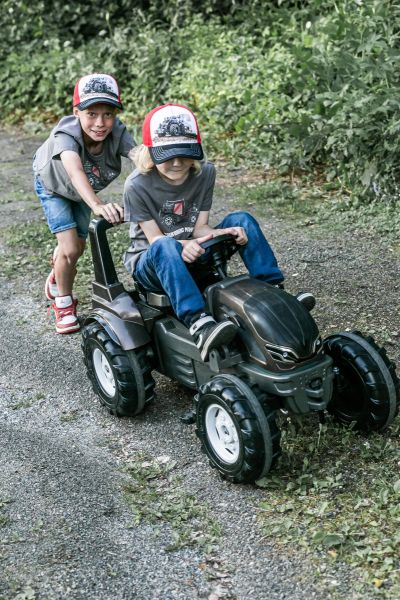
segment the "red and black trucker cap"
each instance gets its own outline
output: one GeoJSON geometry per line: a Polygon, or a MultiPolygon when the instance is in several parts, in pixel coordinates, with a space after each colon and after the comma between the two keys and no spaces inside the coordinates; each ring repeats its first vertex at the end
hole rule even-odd
{"type": "Polygon", "coordinates": [[[118,108],[123,109],[120,96],[120,91],[116,80],[111,75],[95,73],[81,77],[75,85],[73,97],[73,107],[77,107],[79,110],[83,110],[94,104],[100,103],[105,104],[109,104],[118,108]]]}
{"type": "Polygon", "coordinates": [[[143,144],[148,147],[152,159],[155,164],[159,164],[176,157],[191,158],[197,160],[201,160],[204,155],[197,121],[192,111],[183,105],[171,103],[159,106],[148,113],[144,120],[142,132],[143,144]]]}

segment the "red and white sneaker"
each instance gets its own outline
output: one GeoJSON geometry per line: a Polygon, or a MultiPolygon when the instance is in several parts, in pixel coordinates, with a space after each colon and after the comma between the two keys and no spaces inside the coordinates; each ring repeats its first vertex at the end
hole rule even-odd
{"type": "Polygon", "coordinates": [[[50,264],[53,266],[46,280],[45,285],[45,295],[48,300],[53,300],[59,295],[56,280],[55,274],[54,265],[58,251],[58,247],[57,245],[50,260],[50,264]]]}
{"type": "Polygon", "coordinates": [[[56,328],[57,333],[62,334],[66,334],[73,333],[80,330],[80,326],[76,312],[76,306],[78,301],[75,298],[72,302],[72,304],[66,307],[62,308],[57,307],[55,302],[51,305],[51,309],[53,309],[55,314],[56,328]]]}

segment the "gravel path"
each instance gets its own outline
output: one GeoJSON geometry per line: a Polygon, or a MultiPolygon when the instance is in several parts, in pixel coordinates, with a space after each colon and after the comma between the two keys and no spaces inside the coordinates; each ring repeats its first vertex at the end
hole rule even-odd
{"type": "MultiPolygon", "coordinates": [[[[175,599],[321,599],[338,597],[351,598],[351,572],[337,564],[322,579],[317,577],[312,563],[302,551],[287,556],[273,546],[257,524],[257,504],[262,500],[263,490],[250,486],[234,486],[223,481],[208,465],[192,429],[179,422],[179,415],[191,406],[191,397],[176,384],[158,375],[156,404],[136,419],[114,419],[101,407],[88,382],[81,357],[80,336],[56,336],[46,316],[46,304],[41,295],[43,281],[34,280],[26,269],[14,280],[1,279],[0,296],[1,327],[0,424],[0,508],[5,522],[0,524],[0,599],[170,600],[175,599]],[[183,497],[193,496],[198,506],[205,508],[208,521],[216,520],[221,530],[212,547],[194,546],[168,552],[174,529],[167,519],[132,525],[133,515],[123,491],[130,479],[123,468],[145,455],[147,463],[172,466],[160,493],[167,503],[176,490],[183,497]]],[[[364,232],[350,231],[345,235],[323,234],[317,229],[299,227],[265,214],[258,215],[286,273],[288,290],[312,289],[319,301],[314,315],[324,333],[354,326],[387,333],[389,354],[399,362],[399,254],[383,239],[369,239],[364,232]]],[[[41,219],[31,188],[31,156],[40,141],[20,133],[2,131],[0,140],[8,158],[1,160],[0,208],[2,229],[16,222],[27,228],[31,220],[41,219]]],[[[224,185],[218,191],[214,215],[216,222],[231,207],[224,185]]],[[[123,177],[112,189],[115,196],[120,195],[123,177]]]]}

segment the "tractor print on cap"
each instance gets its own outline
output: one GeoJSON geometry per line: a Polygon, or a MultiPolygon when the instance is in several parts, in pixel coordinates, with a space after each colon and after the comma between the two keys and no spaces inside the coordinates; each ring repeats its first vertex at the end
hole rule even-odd
{"type": "Polygon", "coordinates": [[[183,136],[191,138],[197,139],[197,132],[192,130],[190,121],[188,120],[187,115],[181,114],[182,115],[171,116],[165,117],[162,121],[157,128],[156,133],[158,137],[170,137],[183,136]]]}
{"type": "Polygon", "coordinates": [[[85,85],[82,91],[83,94],[91,94],[95,93],[108,94],[118,99],[118,97],[114,90],[108,82],[107,79],[99,76],[100,77],[94,77],[90,79],[85,85]]]}

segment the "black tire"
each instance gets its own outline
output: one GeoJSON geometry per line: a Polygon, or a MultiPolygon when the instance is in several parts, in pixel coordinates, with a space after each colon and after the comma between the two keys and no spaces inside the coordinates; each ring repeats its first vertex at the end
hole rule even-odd
{"type": "Polygon", "coordinates": [[[95,322],[85,326],[82,330],[82,348],[88,376],[92,384],[94,391],[99,397],[103,405],[107,407],[111,413],[117,416],[134,416],[140,413],[146,405],[154,399],[154,380],[151,374],[151,369],[145,349],[125,351],[111,339],[109,335],[99,323],[95,322]]]}
{"type": "Polygon", "coordinates": [[[354,423],[354,428],[360,431],[383,431],[390,425],[398,413],[400,400],[400,388],[394,365],[387,356],[384,348],[378,346],[372,337],[365,337],[359,332],[333,334],[323,341],[326,354],[332,357],[334,370],[333,391],[332,398],[327,408],[337,421],[348,426],[354,423]]]}
{"type": "Polygon", "coordinates": [[[201,387],[195,399],[196,409],[196,432],[209,459],[211,466],[216,467],[223,477],[234,483],[251,483],[265,475],[270,469],[280,453],[280,434],[275,421],[275,410],[270,407],[265,399],[265,395],[250,387],[236,376],[230,375],[218,375],[201,387]]]}

